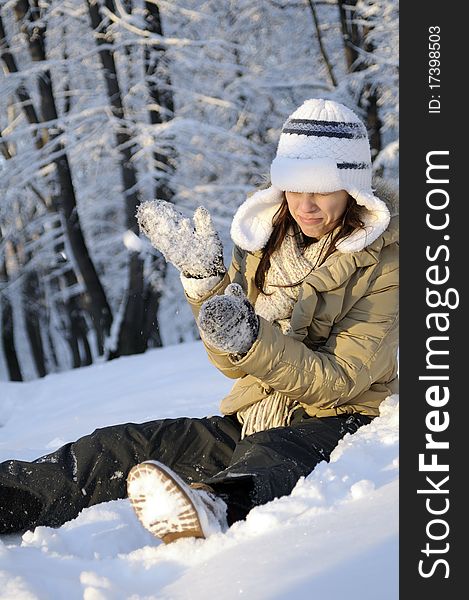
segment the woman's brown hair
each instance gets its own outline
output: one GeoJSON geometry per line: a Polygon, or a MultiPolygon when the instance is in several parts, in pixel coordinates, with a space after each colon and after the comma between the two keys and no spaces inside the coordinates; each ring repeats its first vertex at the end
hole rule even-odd
{"type": "MultiPolygon", "coordinates": [[[[289,211],[285,193],[283,193],[282,203],[273,218],[273,231],[266,245],[263,249],[262,256],[255,275],[255,284],[259,291],[265,295],[269,295],[264,290],[266,275],[270,265],[270,259],[272,255],[281,245],[291,226],[304,249],[318,240],[305,236],[302,232],[289,211]]],[[[363,228],[364,224],[360,217],[360,208],[353,197],[349,195],[347,205],[341,220],[340,228],[336,231],[325,234],[333,237],[328,245],[327,250],[322,257],[319,257],[318,262],[305,277],[313,270],[322,264],[335,250],[338,242],[348,236],[357,229],[363,228]]],[[[280,287],[293,287],[301,283],[304,279],[285,286],[277,286],[280,287]]]]}

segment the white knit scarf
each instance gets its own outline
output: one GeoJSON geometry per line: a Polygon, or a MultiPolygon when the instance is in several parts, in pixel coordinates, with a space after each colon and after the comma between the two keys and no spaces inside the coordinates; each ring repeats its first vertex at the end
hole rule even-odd
{"type": "MultiPolygon", "coordinates": [[[[259,294],[254,307],[257,314],[281,329],[286,336],[291,331],[290,322],[293,308],[298,299],[301,284],[304,278],[320,263],[328,249],[332,237],[331,233],[326,235],[303,250],[301,242],[302,238],[300,232],[290,227],[279,249],[272,254],[264,288],[268,295],[259,294]],[[278,287],[292,284],[297,284],[291,287],[278,287]]],[[[250,434],[275,427],[288,425],[294,411],[298,408],[299,403],[275,391],[262,400],[238,411],[237,416],[242,425],[241,439],[250,434]]]]}

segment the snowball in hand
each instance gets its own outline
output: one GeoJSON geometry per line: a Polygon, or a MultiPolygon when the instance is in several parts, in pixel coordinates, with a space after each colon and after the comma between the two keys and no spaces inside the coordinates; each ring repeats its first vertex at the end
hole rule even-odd
{"type": "Polygon", "coordinates": [[[227,286],[224,296],[214,296],[203,303],[200,309],[198,323],[202,339],[210,345],[222,351],[233,353],[247,353],[257,337],[259,326],[258,317],[240,285],[233,283],[227,286]]]}
{"type": "Polygon", "coordinates": [[[223,262],[223,249],[222,244],[212,222],[209,212],[202,206],[197,208],[193,216],[194,227],[191,220],[175,209],[174,205],[161,199],[142,203],[138,208],[136,215],[140,229],[149,239],[152,245],[161,252],[167,261],[171,263],[187,277],[203,278],[224,273],[225,269],[223,262]]]}

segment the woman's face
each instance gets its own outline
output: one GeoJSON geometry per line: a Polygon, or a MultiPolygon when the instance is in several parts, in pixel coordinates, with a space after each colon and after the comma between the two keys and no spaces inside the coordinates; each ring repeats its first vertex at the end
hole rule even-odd
{"type": "Polygon", "coordinates": [[[289,210],[293,218],[306,236],[318,239],[335,228],[339,222],[345,211],[349,195],[345,190],[339,190],[329,193],[302,193],[286,191],[285,194],[289,210]]]}

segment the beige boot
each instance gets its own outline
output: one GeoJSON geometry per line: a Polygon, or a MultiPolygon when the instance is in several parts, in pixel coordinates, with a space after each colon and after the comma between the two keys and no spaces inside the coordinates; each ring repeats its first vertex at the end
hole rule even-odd
{"type": "Polygon", "coordinates": [[[207,538],[210,534],[227,530],[226,511],[227,507],[224,501],[217,497],[210,488],[204,484],[194,484],[190,486],[168,467],[157,461],[147,461],[134,466],[129,473],[127,479],[127,488],[128,496],[137,516],[145,528],[165,543],[169,543],[182,537],[207,538]]]}

